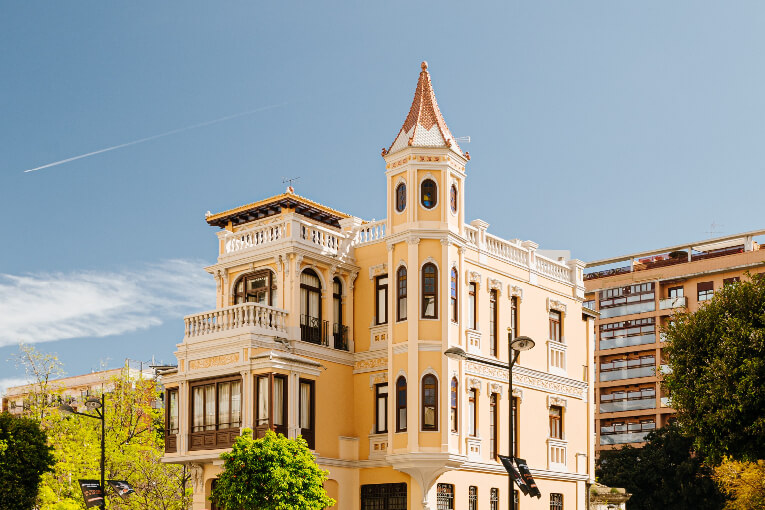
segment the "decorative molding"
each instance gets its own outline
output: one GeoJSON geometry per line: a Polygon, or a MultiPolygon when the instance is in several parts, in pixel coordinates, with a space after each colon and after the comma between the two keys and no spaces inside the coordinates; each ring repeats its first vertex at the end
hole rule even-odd
{"type": "Polygon", "coordinates": [[[487,382],[487,390],[489,395],[495,393],[499,395],[499,398],[501,398],[503,394],[503,385],[499,383],[497,383],[487,382]]]}
{"type": "Polygon", "coordinates": [[[349,281],[349,287],[352,291],[353,290],[355,286],[355,281],[358,276],[359,272],[355,271],[350,274],[349,281]]]}
{"type": "Polygon", "coordinates": [[[473,377],[467,377],[465,384],[465,392],[468,393],[474,388],[479,396],[480,394],[481,382],[479,378],[473,377]]]}
{"type": "Polygon", "coordinates": [[[379,373],[370,374],[369,379],[369,388],[371,389],[378,384],[388,383],[388,376],[387,371],[379,373]]]}
{"type": "Polygon", "coordinates": [[[487,281],[487,291],[496,290],[499,296],[502,292],[502,287],[503,285],[501,280],[489,277],[487,281]]]}
{"type": "Polygon", "coordinates": [[[472,282],[476,283],[477,288],[480,289],[481,278],[482,278],[480,273],[476,271],[474,271],[466,270],[466,277],[465,275],[466,284],[468,284],[472,282]]]}
{"type": "Polygon", "coordinates": [[[442,345],[440,341],[427,341],[420,340],[418,343],[418,351],[435,352],[440,352],[442,348],[442,345]]]}
{"type": "Polygon", "coordinates": [[[480,354],[481,350],[481,332],[477,330],[467,329],[465,330],[466,338],[467,352],[470,353],[480,354]]]}
{"type": "Polygon", "coordinates": [[[371,371],[375,369],[386,369],[388,362],[387,358],[376,358],[374,359],[370,359],[357,361],[354,365],[354,372],[367,371],[371,371]]]}
{"type": "Polygon", "coordinates": [[[449,239],[447,238],[441,238],[440,240],[440,244],[443,246],[448,246],[451,244],[449,239]]]}
{"type": "Polygon", "coordinates": [[[512,396],[518,398],[520,403],[522,403],[524,398],[524,396],[523,389],[514,387],[512,396]]]}
{"type": "Polygon", "coordinates": [[[188,364],[190,370],[194,370],[222,366],[239,362],[240,357],[239,353],[234,353],[232,354],[227,354],[214,356],[200,359],[190,360],[188,364]]]}
{"type": "Polygon", "coordinates": [[[382,263],[369,267],[369,279],[372,280],[377,276],[387,274],[387,263],[382,263]]]}
{"type": "Polygon", "coordinates": [[[387,242],[386,245],[387,251],[389,252],[393,251],[395,244],[395,242],[387,242]]]}
{"type": "Polygon", "coordinates": [[[304,257],[302,254],[297,254],[295,257],[295,274],[298,276],[301,270],[301,267],[304,257]]]}
{"type": "Polygon", "coordinates": [[[561,301],[548,297],[547,300],[547,308],[548,312],[554,310],[559,311],[565,314],[567,308],[566,304],[561,301]]]}
{"type": "Polygon", "coordinates": [[[409,245],[418,245],[420,242],[420,238],[415,236],[412,236],[408,238],[407,241],[409,245]]]}
{"type": "Polygon", "coordinates": [[[517,297],[520,303],[523,299],[523,288],[519,286],[510,284],[508,286],[508,298],[512,300],[512,297],[517,297]]]}
{"type": "Polygon", "coordinates": [[[403,342],[395,344],[394,344],[392,348],[393,354],[400,354],[404,353],[408,351],[408,342],[403,342]]]}
{"type": "Polygon", "coordinates": [[[548,408],[552,406],[557,406],[561,407],[565,409],[567,408],[567,400],[564,398],[552,395],[547,395],[547,406],[548,408]]]}
{"type": "Polygon", "coordinates": [[[437,267],[440,271],[440,268],[438,262],[432,256],[428,256],[423,262],[421,266],[422,267],[427,264],[430,263],[431,263],[437,267]]]}
{"type": "MultiPolygon", "coordinates": [[[[560,394],[580,399],[584,398],[588,387],[587,383],[548,373],[529,370],[520,371],[517,366],[513,373],[513,384],[522,387],[560,394]]],[[[508,370],[486,365],[479,362],[465,361],[465,373],[484,377],[507,383],[508,379],[508,370]]]]}

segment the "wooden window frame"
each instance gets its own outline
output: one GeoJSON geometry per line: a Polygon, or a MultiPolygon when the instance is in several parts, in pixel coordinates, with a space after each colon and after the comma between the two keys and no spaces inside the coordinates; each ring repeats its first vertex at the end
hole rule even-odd
{"type": "Polygon", "coordinates": [[[458,392],[459,384],[457,378],[453,377],[450,384],[450,429],[452,433],[457,433],[459,429],[459,415],[458,411],[459,395],[459,390],[458,392]]]}
{"type": "MultiPolygon", "coordinates": [[[[216,449],[230,447],[239,433],[241,426],[241,406],[244,400],[242,396],[244,389],[242,376],[227,376],[225,377],[196,380],[189,383],[188,393],[189,397],[189,415],[188,419],[189,429],[189,450],[216,449]],[[218,396],[218,383],[240,382],[240,427],[229,427],[225,429],[219,429],[218,396]],[[213,406],[214,410],[215,422],[212,429],[206,430],[194,431],[194,401],[193,394],[195,388],[208,386],[213,385],[215,389],[213,393],[215,401],[213,406]]],[[[207,408],[206,393],[203,393],[203,409],[207,408]]],[[[204,423],[203,427],[208,426],[204,423]]]]}
{"type": "Polygon", "coordinates": [[[438,269],[435,264],[428,262],[422,266],[422,299],[421,308],[422,306],[421,318],[426,319],[438,319],[438,269]],[[427,277],[427,270],[432,269],[433,279],[433,285],[432,283],[433,290],[425,292],[426,286],[425,282],[427,277]],[[426,315],[428,298],[433,297],[433,315],[426,315]]]}
{"type": "Polygon", "coordinates": [[[564,434],[563,429],[563,408],[560,406],[550,406],[549,411],[549,437],[553,439],[563,439],[564,434]],[[556,416],[554,413],[554,409],[558,413],[556,416]]]}
{"type": "Polygon", "coordinates": [[[376,276],[375,279],[375,321],[377,325],[388,324],[388,299],[389,279],[388,283],[382,284],[379,282],[383,279],[388,279],[388,274],[376,276]],[[385,321],[380,321],[380,295],[381,291],[384,295],[384,303],[385,321]]]}
{"type": "Polygon", "coordinates": [[[266,305],[273,306],[274,291],[277,290],[276,284],[273,272],[268,269],[264,269],[242,275],[236,281],[233,287],[232,298],[234,305],[247,303],[246,298],[247,281],[252,280],[267,275],[268,279],[267,286],[267,301],[266,305]],[[241,294],[238,289],[240,281],[243,285],[241,294]]]}
{"type": "Polygon", "coordinates": [[[477,437],[478,433],[478,390],[475,388],[470,388],[468,392],[468,436],[473,437],[477,437]]]}
{"type": "Polygon", "coordinates": [[[407,432],[407,427],[406,418],[401,424],[401,410],[403,409],[405,413],[408,417],[407,402],[407,379],[402,375],[397,378],[395,391],[396,393],[395,399],[396,403],[396,432],[407,432]],[[403,382],[403,398],[401,398],[402,385],[403,382]]]}
{"type": "Polygon", "coordinates": [[[375,384],[375,430],[377,434],[388,433],[388,404],[389,392],[388,383],[375,384]],[[380,399],[384,401],[382,422],[380,421],[379,410],[380,399]],[[385,388],[385,393],[381,393],[381,389],[385,388]]]}
{"type": "Polygon", "coordinates": [[[301,282],[298,288],[306,290],[305,300],[300,300],[301,332],[301,340],[321,344],[326,340],[322,336],[323,305],[321,279],[315,271],[310,268],[304,268],[298,275],[299,280],[303,273],[314,276],[318,282],[318,288],[301,282]],[[318,317],[309,316],[311,295],[313,293],[318,294],[318,317]],[[311,324],[315,320],[317,324],[311,324]]]}
{"type": "Polygon", "coordinates": [[[498,356],[499,351],[498,338],[499,340],[498,327],[499,320],[498,311],[498,293],[496,289],[491,289],[489,295],[489,339],[490,355],[495,357],[498,356]]]}
{"type": "Polygon", "coordinates": [[[673,298],[684,297],[684,286],[680,285],[682,286],[678,286],[668,287],[667,292],[668,298],[673,298]],[[679,289],[679,294],[678,292],[679,289]]]}
{"type": "Polygon", "coordinates": [[[404,266],[400,266],[397,271],[396,275],[397,295],[397,321],[402,321],[407,320],[407,305],[408,301],[407,296],[407,268],[404,266]]]}
{"type": "Polygon", "coordinates": [[[460,321],[458,321],[458,276],[457,269],[453,267],[450,272],[450,303],[451,321],[456,323],[460,321]]]}
{"type": "Polygon", "coordinates": [[[561,343],[563,342],[563,315],[561,311],[555,310],[549,310],[549,340],[561,343]]]}
{"type": "Polygon", "coordinates": [[[434,209],[438,204],[438,186],[433,179],[427,178],[421,182],[420,187],[420,202],[422,207],[428,210],[434,209]],[[425,198],[426,186],[428,187],[432,186],[432,204],[429,206],[425,204],[425,198]]]}
{"type": "Polygon", "coordinates": [[[707,282],[697,282],[697,301],[701,302],[711,300],[714,296],[714,281],[709,281],[707,282]]]}
{"type": "Polygon", "coordinates": [[[266,431],[269,430],[288,436],[288,421],[289,379],[287,375],[279,373],[270,372],[266,373],[254,374],[254,385],[255,393],[253,414],[254,418],[254,427],[256,438],[264,437],[266,431]],[[285,422],[281,425],[274,424],[274,383],[275,379],[279,379],[283,381],[284,387],[284,393],[282,401],[282,415],[285,422]],[[259,414],[260,390],[259,379],[268,379],[268,409],[267,424],[264,426],[259,423],[260,418],[259,414]]]}
{"type": "Polygon", "coordinates": [[[395,191],[395,209],[398,213],[402,213],[406,208],[407,197],[406,196],[406,183],[402,182],[396,186],[395,191]]]}
{"type": "Polygon", "coordinates": [[[468,510],[478,510],[478,490],[477,486],[471,485],[468,492],[468,510]]]}
{"type": "Polygon", "coordinates": [[[180,431],[180,420],[179,397],[179,388],[171,388],[166,390],[165,395],[165,400],[166,404],[165,409],[165,451],[168,453],[173,453],[177,451],[177,436],[180,431]],[[171,399],[171,395],[175,395],[176,406],[178,406],[177,427],[174,432],[171,428],[170,423],[171,399]]]}
{"type": "Polygon", "coordinates": [[[489,440],[490,444],[489,452],[492,459],[497,459],[499,454],[499,395],[493,392],[490,396],[490,403],[489,401],[490,409],[490,423],[493,429],[490,434],[489,440]]]}
{"type": "Polygon", "coordinates": [[[438,403],[439,399],[438,384],[438,380],[436,376],[432,374],[424,374],[421,380],[421,431],[438,431],[439,427],[438,403]],[[426,405],[425,393],[426,389],[426,379],[430,379],[432,378],[434,389],[433,405],[426,405]],[[434,416],[434,423],[432,426],[426,425],[425,420],[426,409],[431,407],[433,408],[434,416]]]}
{"type": "Polygon", "coordinates": [[[314,450],[315,448],[316,422],[316,415],[315,411],[316,401],[316,386],[314,380],[300,378],[298,384],[298,426],[300,427],[300,412],[303,406],[302,401],[302,393],[301,388],[302,384],[307,384],[311,387],[310,394],[310,406],[309,410],[311,427],[306,429],[300,428],[300,435],[305,439],[308,444],[309,449],[314,450]]]}

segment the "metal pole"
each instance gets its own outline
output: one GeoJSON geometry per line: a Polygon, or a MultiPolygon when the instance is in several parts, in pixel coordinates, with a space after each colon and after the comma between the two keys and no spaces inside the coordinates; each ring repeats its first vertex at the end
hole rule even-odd
{"type": "Polygon", "coordinates": [[[100,412],[101,424],[101,485],[103,496],[103,502],[101,506],[102,510],[105,510],[106,507],[105,502],[105,496],[106,492],[105,485],[105,393],[102,393],[102,404],[100,412]]]}

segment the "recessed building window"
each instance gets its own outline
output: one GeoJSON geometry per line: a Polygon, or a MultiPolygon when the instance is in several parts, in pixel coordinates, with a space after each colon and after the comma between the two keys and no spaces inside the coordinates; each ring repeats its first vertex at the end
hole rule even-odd
{"type": "Polygon", "coordinates": [[[562,407],[558,406],[550,406],[549,412],[550,432],[550,438],[559,439],[563,439],[562,422],[562,407]]]}
{"type": "Polygon", "coordinates": [[[395,195],[395,204],[397,212],[403,212],[406,207],[406,186],[404,183],[400,183],[396,188],[395,195]]]}
{"type": "Polygon", "coordinates": [[[384,324],[388,322],[387,317],[388,287],[388,275],[383,275],[376,278],[376,312],[377,324],[384,324]]]}
{"type": "Polygon", "coordinates": [[[271,271],[266,270],[242,276],[237,281],[234,287],[234,304],[251,303],[256,303],[264,305],[273,305],[276,291],[276,286],[271,271]]]}
{"type": "Polygon", "coordinates": [[[498,298],[498,294],[496,289],[492,289],[490,292],[489,305],[489,339],[490,355],[494,356],[498,356],[498,308],[497,304],[498,298]]]}
{"type": "Polygon", "coordinates": [[[437,318],[437,270],[434,264],[428,263],[423,266],[422,273],[422,318],[437,318]]]}
{"type": "Polygon", "coordinates": [[[454,322],[458,322],[458,302],[457,298],[458,286],[458,276],[456,268],[452,268],[450,278],[450,300],[451,320],[454,322]]]}
{"type": "Polygon", "coordinates": [[[421,203],[425,208],[430,209],[436,206],[437,202],[436,185],[434,181],[430,179],[427,179],[422,182],[421,187],[421,203]]]}
{"type": "Polygon", "coordinates": [[[455,433],[458,432],[458,382],[456,377],[453,377],[451,381],[450,409],[451,431],[455,433]]]}
{"type": "Polygon", "coordinates": [[[407,429],[407,383],[404,376],[399,376],[396,383],[396,432],[405,432],[407,429]]]}
{"type": "Polygon", "coordinates": [[[477,503],[478,497],[478,493],[477,486],[470,486],[469,489],[469,507],[468,505],[469,510],[477,510],[478,506],[477,503]]]}
{"type": "Polygon", "coordinates": [[[713,282],[699,282],[697,285],[698,301],[704,301],[711,300],[713,296],[714,292],[713,287],[713,282]]]}
{"type": "Polygon", "coordinates": [[[477,432],[477,411],[478,413],[477,404],[477,391],[474,387],[469,390],[468,407],[468,435],[474,437],[476,436],[477,432]]]}
{"type": "Polygon", "coordinates": [[[407,271],[406,267],[402,266],[397,270],[397,320],[402,321],[407,319],[407,271]]]}
{"type": "Polygon", "coordinates": [[[550,493],[550,510],[563,510],[563,495],[559,493],[550,493]]]}
{"type": "Polygon", "coordinates": [[[435,375],[427,374],[422,379],[422,430],[438,430],[437,422],[437,398],[438,384],[435,375]]]}
{"type": "Polygon", "coordinates": [[[454,510],[454,484],[437,483],[437,510],[454,510]]]}
{"type": "Polygon", "coordinates": [[[376,404],[376,433],[386,433],[388,429],[387,430],[388,389],[387,382],[383,384],[379,384],[375,386],[376,394],[375,398],[376,404]]]}
{"type": "Polygon", "coordinates": [[[450,205],[452,213],[457,213],[458,191],[456,185],[452,184],[450,191],[450,205]]]}

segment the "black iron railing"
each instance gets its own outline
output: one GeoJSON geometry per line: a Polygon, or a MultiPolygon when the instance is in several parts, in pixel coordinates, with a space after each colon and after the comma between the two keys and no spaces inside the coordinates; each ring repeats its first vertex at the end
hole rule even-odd
{"type": "Polygon", "coordinates": [[[333,332],[334,348],[340,350],[348,351],[348,326],[342,325],[343,324],[333,323],[333,332]]]}

